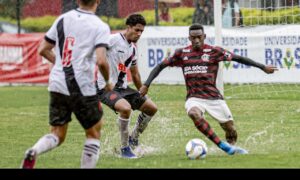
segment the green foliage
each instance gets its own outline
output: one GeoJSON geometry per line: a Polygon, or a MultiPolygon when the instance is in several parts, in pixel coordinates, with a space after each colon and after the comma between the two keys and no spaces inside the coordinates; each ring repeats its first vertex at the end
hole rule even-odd
{"type": "MultiPolygon", "coordinates": [[[[299,6],[294,8],[271,11],[250,9],[243,8],[242,11],[244,19],[244,24],[245,26],[269,24],[295,24],[300,23],[300,10],[299,6]]],[[[159,24],[162,26],[189,26],[192,22],[192,17],[194,12],[194,8],[171,8],[170,13],[173,19],[173,22],[160,22],[159,24]]],[[[29,29],[33,32],[46,32],[50,27],[56,18],[55,16],[46,16],[42,17],[30,17],[26,18],[21,21],[21,25],[25,28],[29,29]]],[[[102,16],[100,18],[104,21],[108,23],[112,30],[120,30],[125,28],[125,18],[118,18],[102,16]]],[[[154,10],[147,10],[140,12],[145,18],[148,25],[155,25],[155,15],[154,10]]],[[[1,20],[12,22],[16,24],[15,20],[9,17],[0,17],[0,21],[1,20]]]]}
{"type": "Polygon", "coordinates": [[[22,27],[28,29],[33,32],[44,32],[48,31],[48,30],[51,26],[57,17],[53,16],[42,16],[44,17],[37,18],[29,17],[21,21],[22,27]]]}
{"type": "Polygon", "coordinates": [[[242,9],[242,13],[244,18],[244,24],[245,26],[258,25],[267,25],[286,24],[299,24],[300,22],[300,9],[299,7],[295,7],[293,8],[285,9],[281,9],[272,11],[262,10],[252,9],[248,9],[246,8],[242,9]]]}
{"type": "Polygon", "coordinates": [[[111,30],[120,30],[125,28],[125,19],[110,17],[104,16],[99,17],[110,26],[111,30]]]}

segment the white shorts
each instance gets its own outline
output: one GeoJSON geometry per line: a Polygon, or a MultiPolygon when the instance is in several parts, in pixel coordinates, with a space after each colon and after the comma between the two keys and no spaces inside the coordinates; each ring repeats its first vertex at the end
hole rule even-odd
{"type": "Polygon", "coordinates": [[[206,111],[215,119],[220,123],[224,123],[230,120],[233,120],[233,117],[231,112],[229,108],[224,100],[211,100],[198,98],[192,97],[188,99],[185,104],[185,108],[187,113],[192,109],[190,108],[196,107],[202,111],[204,115],[205,111],[206,111]]]}

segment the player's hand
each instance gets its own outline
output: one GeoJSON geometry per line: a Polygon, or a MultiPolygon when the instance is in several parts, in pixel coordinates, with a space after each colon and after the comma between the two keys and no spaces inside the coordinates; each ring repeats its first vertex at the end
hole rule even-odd
{"type": "Polygon", "coordinates": [[[142,85],[142,86],[139,90],[139,91],[141,95],[141,96],[145,96],[148,92],[148,87],[144,85],[142,85]]]}
{"type": "Polygon", "coordinates": [[[278,68],[272,65],[269,65],[265,66],[266,67],[262,70],[266,73],[269,74],[276,72],[274,71],[278,71],[278,68]]]}
{"type": "Polygon", "coordinates": [[[114,87],[114,85],[113,84],[109,82],[109,83],[106,84],[105,89],[107,91],[112,91],[114,87]]]}

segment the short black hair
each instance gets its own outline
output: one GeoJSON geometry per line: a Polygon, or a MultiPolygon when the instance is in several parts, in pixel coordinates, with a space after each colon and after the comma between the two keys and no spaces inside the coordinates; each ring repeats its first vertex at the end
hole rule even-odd
{"type": "Polygon", "coordinates": [[[202,25],[197,23],[194,24],[193,24],[189,27],[189,31],[194,30],[199,30],[199,29],[203,31],[204,33],[204,29],[202,25]]]}
{"type": "Polygon", "coordinates": [[[143,24],[141,25],[146,26],[147,23],[146,22],[145,18],[140,14],[133,14],[129,16],[126,20],[126,25],[133,26],[137,25],[138,24],[143,24]]]}
{"type": "Polygon", "coordinates": [[[97,1],[95,0],[81,0],[79,1],[83,4],[82,5],[86,6],[90,6],[95,5],[93,4],[97,1]]]}

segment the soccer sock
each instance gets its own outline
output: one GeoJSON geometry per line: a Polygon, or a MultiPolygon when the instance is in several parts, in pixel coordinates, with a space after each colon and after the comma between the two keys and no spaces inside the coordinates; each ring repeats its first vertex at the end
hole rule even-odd
{"type": "Polygon", "coordinates": [[[133,139],[138,139],[139,135],[143,132],[152,118],[152,116],[150,116],[142,112],[142,113],[139,114],[137,121],[131,135],[133,139]]]}
{"type": "Polygon", "coordinates": [[[81,159],[81,168],[95,168],[97,164],[99,158],[100,142],[98,139],[86,139],[84,146],[84,147],[81,159]]]}
{"type": "Polygon", "coordinates": [[[220,140],[219,138],[215,133],[208,123],[204,118],[202,118],[194,122],[195,125],[197,129],[201,132],[217,145],[219,145],[221,141],[220,140]]]}
{"type": "Polygon", "coordinates": [[[37,143],[31,148],[36,151],[37,155],[48,151],[58,146],[59,142],[59,138],[56,135],[52,134],[49,134],[45,135],[39,139],[37,143]]]}
{"type": "Polygon", "coordinates": [[[124,119],[120,117],[118,117],[119,127],[120,134],[121,138],[121,146],[122,148],[125,147],[129,146],[128,142],[129,138],[129,129],[128,131],[129,125],[129,121],[130,123],[129,119],[124,119]]]}

